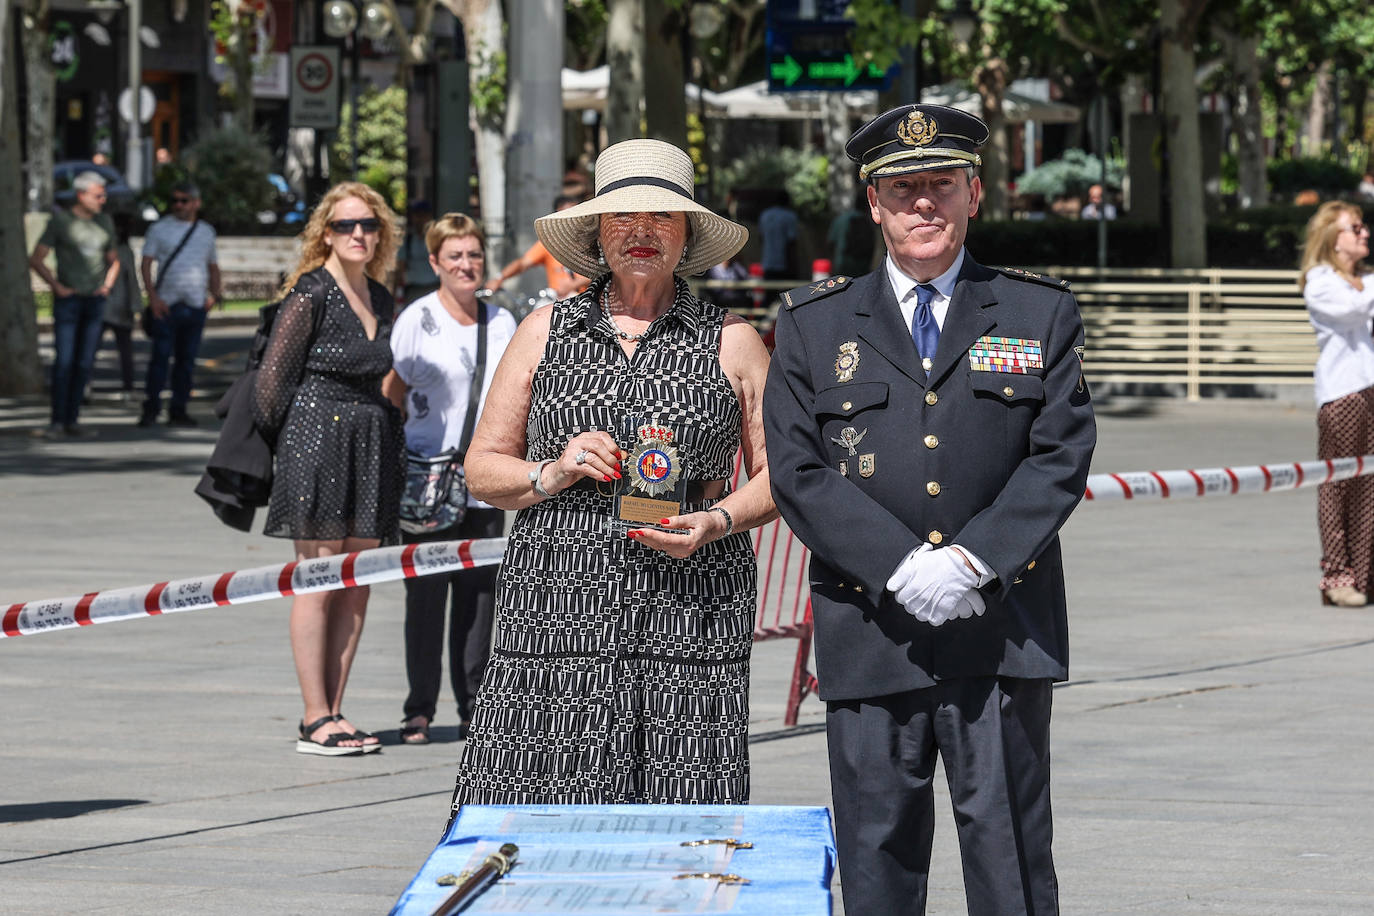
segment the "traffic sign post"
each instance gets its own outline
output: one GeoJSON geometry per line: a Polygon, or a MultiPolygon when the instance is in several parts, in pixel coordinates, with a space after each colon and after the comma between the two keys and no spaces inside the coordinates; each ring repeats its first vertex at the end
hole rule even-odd
{"type": "Polygon", "coordinates": [[[289,126],[330,130],[339,126],[339,49],[335,46],[293,46],[290,52],[290,85],[289,126]]]}
{"type": "Polygon", "coordinates": [[[769,0],[766,39],[769,90],[776,92],[814,90],[840,91],[863,90],[886,90],[891,84],[896,67],[884,71],[871,64],[854,59],[852,49],[852,35],[855,24],[844,15],[849,0],[811,0],[804,4],[798,0],[769,0]]]}

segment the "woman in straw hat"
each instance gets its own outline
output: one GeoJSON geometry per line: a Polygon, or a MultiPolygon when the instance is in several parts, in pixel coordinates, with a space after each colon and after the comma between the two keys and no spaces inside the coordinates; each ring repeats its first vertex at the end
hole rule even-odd
{"type": "Polygon", "coordinates": [[[752,326],[693,295],[681,276],[695,274],[739,251],[747,231],[693,201],[693,164],[681,150],[657,140],[631,140],[608,147],[598,158],[594,199],[536,220],[537,235],[559,262],[595,280],[583,293],[535,311],[522,323],[500,364],[465,464],[472,493],[495,507],[518,510],[497,588],[497,618],[492,656],[478,698],[455,789],[455,803],[743,803],[748,798],[748,671],[757,570],[746,530],[776,517],[768,481],[760,403],[769,358],[752,326]],[[750,481],[732,492],[733,459],[741,446],[750,481]]]}

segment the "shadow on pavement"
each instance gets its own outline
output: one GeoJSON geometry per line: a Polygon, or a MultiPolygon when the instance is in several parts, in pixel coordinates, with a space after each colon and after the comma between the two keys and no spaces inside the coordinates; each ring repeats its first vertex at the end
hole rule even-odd
{"type": "Polygon", "coordinates": [[[15,823],[51,819],[75,817],[94,812],[147,804],[145,799],[88,799],[81,800],[42,802],[10,805],[0,805],[0,823],[15,823]]]}

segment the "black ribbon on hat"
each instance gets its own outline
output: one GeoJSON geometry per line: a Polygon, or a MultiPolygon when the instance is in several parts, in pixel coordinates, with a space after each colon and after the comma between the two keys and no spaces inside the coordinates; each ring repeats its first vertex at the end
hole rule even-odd
{"type": "Polygon", "coordinates": [[[596,196],[601,196],[615,190],[627,187],[650,185],[660,187],[674,192],[694,201],[694,195],[692,189],[685,190],[674,182],[660,178],[648,176],[640,176],[617,180],[597,191],[596,196]]]}

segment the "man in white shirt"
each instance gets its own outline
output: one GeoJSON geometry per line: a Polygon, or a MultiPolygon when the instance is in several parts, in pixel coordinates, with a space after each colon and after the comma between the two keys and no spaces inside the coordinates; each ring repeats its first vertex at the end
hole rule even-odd
{"type": "Polygon", "coordinates": [[[150,327],[151,350],[140,427],[153,427],[161,410],[161,394],[168,381],[168,367],[171,360],[171,391],[168,426],[191,427],[198,425],[187,409],[192,390],[194,368],[209,307],[222,304],[222,279],[217,260],[215,229],[197,218],[201,202],[199,188],[187,181],[173,186],[170,213],[150,227],[145,237],[140,267],[152,320],[150,327]]]}

